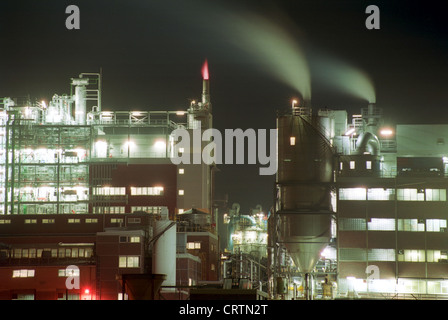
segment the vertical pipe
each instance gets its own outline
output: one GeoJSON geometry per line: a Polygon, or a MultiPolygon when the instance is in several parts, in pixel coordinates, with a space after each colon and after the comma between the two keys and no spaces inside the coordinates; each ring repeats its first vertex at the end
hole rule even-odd
{"type": "Polygon", "coordinates": [[[17,114],[16,114],[13,121],[12,122],[11,145],[11,190],[10,195],[11,201],[10,199],[11,207],[11,214],[14,214],[14,177],[15,171],[14,173],[15,167],[15,142],[16,118],[17,114]]]}
{"type": "Polygon", "coordinates": [[[8,211],[8,189],[9,169],[9,163],[8,165],[9,159],[9,138],[10,132],[9,134],[10,126],[10,116],[9,114],[6,122],[5,137],[5,189],[4,191],[5,195],[4,206],[4,213],[5,215],[9,214],[8,211]]]}

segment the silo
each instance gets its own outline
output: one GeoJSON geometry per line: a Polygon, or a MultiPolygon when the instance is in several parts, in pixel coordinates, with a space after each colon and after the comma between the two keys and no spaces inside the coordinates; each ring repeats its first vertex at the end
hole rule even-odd
{"type": "MultiPolygon", "coordinates": [[[[165,274],[166,278],[162,285],[173,287],[176,285],[176,223],[168,219],[168,213],[165,207],[162,210],[162,218],[155,223],[154,236],[153,240],[154,242],[153,248],[152,271],[153,274],[165,274]]],[[[172,290],[163,290],[167,292],[172,290]]]]}
{"type": "Polygon", "coordinates": [[[305,113],[292,109],[291,112],[277,116],[278,144],[277,201],[278,230],[279,242],[283,243],[289,254],[300,271],[305,274],[307,280],[320,257],[320,253],[329,243],[331,236],[331,221],[333,210],[331,202],[331,190],[334,182],[333,165],[333,150],[321,127],[322,121],[317,116],[313,116],[310,111],[305,113]]]}

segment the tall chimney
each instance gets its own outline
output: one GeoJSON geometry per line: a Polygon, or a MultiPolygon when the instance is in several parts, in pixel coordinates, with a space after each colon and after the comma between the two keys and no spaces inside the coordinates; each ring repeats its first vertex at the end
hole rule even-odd
{"type": "Polygon", "coordinates": [[[208,63],[206,59],[205,61],[202,68],[203,85],[202,96],[202,103],[205,105],[210,103],[210,97],[209,78],[208,63]]]}

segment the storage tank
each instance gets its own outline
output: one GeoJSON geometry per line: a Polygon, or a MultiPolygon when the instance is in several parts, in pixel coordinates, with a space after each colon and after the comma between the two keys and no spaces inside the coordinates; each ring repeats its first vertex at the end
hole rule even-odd
{"type": "MultiPolygon", "coordinates": [[[[162,285],[173,287],[176,285],[176,223],[168,219],[168,211],[165,206],[162,210],[161,219],[156,221],[154,231],[154,235],[153,241],[154,241],[152,265],[152,274],[163,274],[167,276],[162,285]]],[[[172,291],[172,289],[166,289],[162,291],[172,291]]]]}
{"type": "Polygon", "coordinates": [[[326,247],[331,238],[331,220],[333,211],[331,199],[331,190],[334,180],[333,166],[334,166],[333,150],[321,127],[326,122],[308,112],[297,112],[293,108],[291,112],[277,116],[278,142],[278,160],[277,185],[278,190],[277,209],[277,214],[279,218],[279,240],[283,243],[294,262],[301,272],[308,274],[312,272],[320,256],[320,252],[326,247]]]}

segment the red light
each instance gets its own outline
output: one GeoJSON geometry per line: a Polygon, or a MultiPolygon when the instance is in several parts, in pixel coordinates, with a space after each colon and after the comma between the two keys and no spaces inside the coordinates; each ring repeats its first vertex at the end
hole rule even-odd
{"type": "Polygon", "coordinates": [[[203,80],[209,80],[209,78],[208,63],[206,59],[205,61],[202,68],[202,74],[203,80]]]}
{"type": "Polygon", "coordinates": [[[89,289],[85,289],[84,292],[84,294],[89,294],[90,292],[90,290],[89,289]]]}

